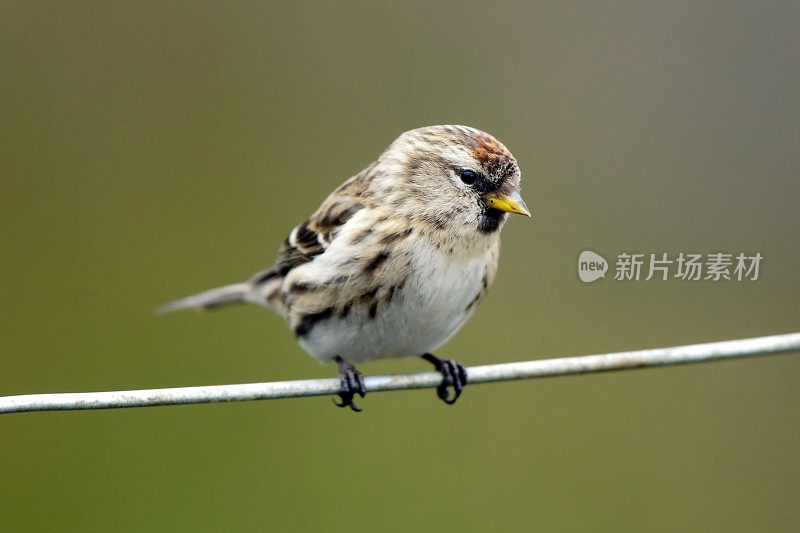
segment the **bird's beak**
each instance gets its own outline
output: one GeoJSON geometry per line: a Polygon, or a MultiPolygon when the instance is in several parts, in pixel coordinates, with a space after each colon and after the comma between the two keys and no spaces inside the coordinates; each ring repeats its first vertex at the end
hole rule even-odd
{"type": "Polygon", "coordinates": [[[526,215],[530,217],[531,215],[529,210],[525,203],[517,191],[512,191],[507,194],[499,191],[496,191],[485,194],[483,198],[487,206],[496,209],[506,212],[526,215]]]}

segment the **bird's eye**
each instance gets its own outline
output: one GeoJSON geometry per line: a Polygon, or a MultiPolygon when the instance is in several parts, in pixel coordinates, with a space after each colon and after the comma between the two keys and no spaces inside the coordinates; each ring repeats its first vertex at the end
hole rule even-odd
{"type": "Polygon", "coordinates": [[[465,169],[460,171],[460,178],[465,184],[469,185],[474,184],[477,179],[477,175],[473,170],[465,169]]]}

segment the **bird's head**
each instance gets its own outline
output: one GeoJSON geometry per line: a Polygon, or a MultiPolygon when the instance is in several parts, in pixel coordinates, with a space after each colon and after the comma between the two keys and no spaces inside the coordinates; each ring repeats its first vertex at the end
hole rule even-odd
{"type": "Polygon", "coordinates": [[[382,154],[377,163],[383,169],[376,173],[374,184],[379,202],[397,214],[463,238],[492,235],[500,230],[509,213],[531,215],[520,194],[520,170],[515,158],[505,146],[489,134],[473,128],[462,126],[431,126],[405,132],[382,154]]]}

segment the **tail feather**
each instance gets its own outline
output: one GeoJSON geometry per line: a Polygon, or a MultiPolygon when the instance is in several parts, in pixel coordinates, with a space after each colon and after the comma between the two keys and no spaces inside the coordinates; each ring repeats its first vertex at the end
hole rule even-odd
{"type": "Polygon", "coordinates": [[[199,310],[206,310],[230,304],[245,302],[252,288],[251,283],[239,283],[216,288],[181,299],[164,304],[156,308],[155,312],[159,314],[167,313],[180,310],[193,308],[199,310]]]}

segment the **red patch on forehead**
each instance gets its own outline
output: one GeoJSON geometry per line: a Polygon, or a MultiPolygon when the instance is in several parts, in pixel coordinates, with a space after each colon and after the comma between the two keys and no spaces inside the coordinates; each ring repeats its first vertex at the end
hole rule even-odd
{"type": "Polygon", "coordinates": [[[472,152],[478,162],[491,174],[501,176],[512,172],[517,165],[517,161],[514,157],[502,143],[487,133],[481,131],[474,134],[472,137],[475,141],[475,148],[472,152]]]}
{"type": "Polygon", "coordinates": [[[477,147],[472,151],[475,157],[486,169],[496,169],[500,167],[508,165],[510,163],[516,163],[515,159],[508,149],[496,139],[490,135],[482,132],[473,135],[477,147]]]}

